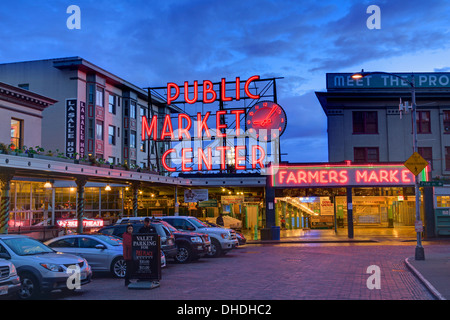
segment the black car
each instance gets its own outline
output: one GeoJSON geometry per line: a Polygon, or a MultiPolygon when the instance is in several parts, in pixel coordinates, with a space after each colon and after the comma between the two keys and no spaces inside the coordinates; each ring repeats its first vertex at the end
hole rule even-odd
{"type": "Polygon", "coordinates": [[[186,263],[193,260],[196,260],[204,256],[211,251],[211,242],[208,235],[199,233],[183,231],[178,230],[171,225],[165,221],[160,220],[167,228],[171,230],[175,237],[175,241],[178,248],[178,253],[174,258],[176,262],[181,263],[186,263]]]}
{"type": "MultiPolygon", "coordinates": [[[[150,225],[154,228],[160,237],[161,250],[163,251],[166,258],[174,258],[178,254],[178,250],[175,241],[175,237],[171,230],[167,228],[164,224],[160,222],[152,221],[150,225]]],[[[128,224],[117,224],[102,228],[97,232],[99,233],[116,236],[122,238],[123,233],[125,233],[128,224]]],[[[131,223],[135,232],[136,232],[145,224],[141,223],[131,223]]]]}

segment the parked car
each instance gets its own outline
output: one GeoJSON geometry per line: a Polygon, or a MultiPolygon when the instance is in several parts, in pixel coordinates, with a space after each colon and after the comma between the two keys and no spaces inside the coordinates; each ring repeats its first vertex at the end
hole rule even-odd
{"type": "Polygon", "coordinates": [[[181,230],[208,234],[211,240],[211,251],[208,255],[212,257],[217,257],[228,252],[237,246],[238,242],[235,231],[230,229],[210,227],[201,221],[194,217],[190,216],[167,216],[159,218],[167,222],[177,229],[181,230]]]}
{"type": "MultiPolygon", "coordinates": [[[[155,228],[156,231],[160,237],[161,251],[163,251],[166,258],[174,258],[177,254],[177,248],[175,242],[175,238],[171,231],[165,226],[161,222],[152,221],[151,226],[155,228]]],[[[105,227],[99,230],[98,229],[98,233],[110,235],[122,238],[123,233],[126,231],[128,221],[127,224],[117,224],[105,227]]],[[[143,223],[132,223],[134,232],[138,232],[138,231],[143,225],[143,223]]]]}
{"type": "MultiPolygon", "coordinates": [[[[235,231],[239,246],[240,245],[245,245],[246,243],[246,239],[244,235],[240,232],[237,231],[233,229],[235,231]]],[[[211,222],[207,221],[203,221],[203,222],[211,227],[216,227],[223,228],[223,227],[211,222]]]]}
{"type": "Polygon", "coordinates": [[[122,242],[120,238],[99,234],[72,234],[54,238],[45,242],[46,245],[55,250],[61,252],[76,255],[86,259],[91,267],[93,271],[110,272],[116,277],[121,278],[125,276],[125,262],[123,258],[123,251],[122,242]]]}
{"type": "Polygon", "coordinates": [[[58,289],[69,289],[68,282],[71,273],[67,271],[70,266],[78,266],[80,269],[80,286],[91,282],[92,272],[91,268],[85,259],[70,254],[58,253],[44,244],[36,240],[26,236],[20,235],[0,235],[0,257],[8,260],[14,264],[21,281],[21,288],[18,293],[19,298],[24,299],[29,299],[34,298],[43,293],[49,292],[58,289]]]}
{"type": "MultiPolygon", "coordinates": [[[[21,287],[21,282],[14,264],[9,261],[0,258],[0,299],[11,297],[19,291],[21,287]]],[[[0,252],[0,255],[4,254],[4,252],[0,252]]]]}
{"type": "Polygon", "coordinates": [[[207,255],[211,250],[211,242],[209,238],[208,234],[197,233],[193,232],[182,231],[178,230],[164,220],[159,220],[170,230],[171,230],[175,237],[175,241],[178,249],[178,253],[174,258],[175,261],[179,263],[186,263],[191,261],[196,260],[207,255]]]}

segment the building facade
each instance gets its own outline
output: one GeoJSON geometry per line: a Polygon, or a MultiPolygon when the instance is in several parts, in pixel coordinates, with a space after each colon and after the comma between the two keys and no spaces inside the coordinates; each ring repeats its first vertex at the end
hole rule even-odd
{"type": "Polygon", "coordinates": [[[79,57],[65,58],[0,64],[0,80],[15,86],[51,97],[59,101],[44,111],[42,121],[42,148],[69,158],[81,157],[88,157],[112,164],[141,167],[148,167],[156,171],[156,147],[164,149],[165,145],[161,143],[157,147],[155,141],[141,141],[140,136],[141,125],[140,120],[143,115],[159,114],[161,118],[172,112],[177,112],[176,107],[169,107],[165,104],[153,98],[152,103],[148,102],[147,91],[79,57]]]}
{"type": "MultiPolygon", "coordinates": [[[[374,75],[358,80],[353,80],[350,73],[343,74],[329,73],[327,77],[327,92],[316,92],[317,97],[327,117],[329,162],[336,162],[348,160],[356,163],[405,162],[413,153],[412,105],[411,88],[409,84],[393,76],[380,74],[374,75]]],[[[414,74],[417,114],[418,152],[429,162],[432,177],[441,177],[450,176],[450,73],[420,73],[414,74]]],[[[407,73],[400,73],[396,75],[411,81],[412,74],[407,73]]]]}

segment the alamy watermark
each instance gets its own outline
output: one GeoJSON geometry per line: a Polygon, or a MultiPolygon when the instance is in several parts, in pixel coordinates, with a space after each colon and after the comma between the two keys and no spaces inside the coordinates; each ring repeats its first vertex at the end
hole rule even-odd
{"type": "Polygon", "coordinates": [[[71,6],[67,7],[66,13],[71,15],[67,18],[66,25],[69,30],[77,29],[81,29],[81,10],[79,6],[75,5],[69,5],[71,6]]]}
{"type": "Polygon", "coordinates": [[[366,279],[366,284],[367,288],[371,290],[376,289],[381,289],[381,270],[379,266],[375,265],[371,265],[366,269],[366,273],[371,274],[367,280],[366,279]]]}

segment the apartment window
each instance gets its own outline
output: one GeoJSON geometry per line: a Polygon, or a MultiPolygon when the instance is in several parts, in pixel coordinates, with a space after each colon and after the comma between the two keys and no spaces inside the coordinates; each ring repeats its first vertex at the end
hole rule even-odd
{"type": "Polygon", "coordinates": [[[108,157],[108,160],[109,164],[113,165],[116,164],[116,160],[115,157],[108,157]]]}
{"type": "Polygon", "coordinates": [[[128,130],[124,130],[123,134],[123,138],[124,144],[125,146],[129,146],[129,143],[128,130]]]}
{"type": "Polygon", "coordinates": [[[88,138],[93,139],[94,139],[94,121],[93,119],[89,119],[88,122],[88,138]]]}
{"type": "Polygon", "coordinates": [[[114,126],[109,126],[108,129],[108,140],[110,145],[115,145],[116,143],[116,134],[115,136],[116,131],[116,127],[114,126]]]}
{"type": "Polygon", "coordinates": [[[445,169],[446,171],[450,171],[450,147],[445,147],[445,167],[446,165],[445,169]]]}
{"type": "Polygon", "coordinates": [[[104,105],[104,90],[102,88],[98,87],[97,86],[96,95],[96,105],[99,106],[103,107],[104,105]]]}
{"type": "Polygon", "coordinates": [[[109,97],[109,112],[113,114],[116,114],[116,98],[117,100],[116,96],[110,94],[109,97]]]}
{"type": "Polygon", "coordinates": [[[11,144],[15,146],[15,148],[19,149],[22,148],[23,144],[23,120],[22,120],[11,118],[11,144]]]}
{"type": "Polygon", "coordinates": [[[96,121],[96,139],[99,140],[103,140],[103,122],[101,121],[96,121]]]}
{"type": "Polygon", "coordinates": [[[89,104],[93,104],[94,102],[94,85],[89,85],[88,88],[88,102],[89,104]]]}
{"type": "Polygon", "coordinates": [[[374,163],[379,162],[379,148],[377,147],[355,147],[354,150],[354,162],[357,163],[374,163]]]}
{"type": "Polygon", "coordinates": [[[378,126],[377,111],[354,111],[352,115],[353,115],[353,134],[378,134],[378,126]]]}
{"type": "Polygon", "coordinates": [[[417,134],[418,133],[424,134],[428,133],[431,133],[430,114],[430,111],[416,111],[417,134]]]}
{"type": "Polygon", "coordinates": [[[132,101],[130,103],[130,118],[135,119],[136,119],[136,102],[132,101]]]}
{"type": "Polygon", "coordinates": [[[443,113],[443,119],[444,133],[450,133],[450,110],[444,110],[443,113]]]}
{"type": "Polygon", "coordinates": [[[131,131],[130,134],[130,148],[136,148],[136,131],[131,131]]]}
{"type": "Polygon", "coordinates": [[[145,152],[146,150],[146,140],[141,140],[140,143],[140,150],[141,152],[145,152]]]}
{"type": "Polygon", "coordinates": [[[432,170],[433,168],[433,162],[432,151],[432,147],[418,147],[418,153],[430,164],[431,168],[432,170]]]}

